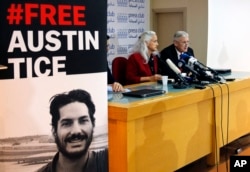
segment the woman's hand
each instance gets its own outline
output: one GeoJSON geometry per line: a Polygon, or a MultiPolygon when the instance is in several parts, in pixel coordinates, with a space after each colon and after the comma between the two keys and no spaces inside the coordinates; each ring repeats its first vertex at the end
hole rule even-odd
{"type": "Polygon", "coordinates": [[[124,90],[123,86],[119,83],[118,82],[114,82],[112,85],[112,88],[113,92],[120,92],[124,91],[124,90]]]}
{"type": "Polygon", "coordinates": [[[157,81],[162,79],[162,76],[160,74],[156,74],[152,76],[150,76],[150,81],[157,81]]]}

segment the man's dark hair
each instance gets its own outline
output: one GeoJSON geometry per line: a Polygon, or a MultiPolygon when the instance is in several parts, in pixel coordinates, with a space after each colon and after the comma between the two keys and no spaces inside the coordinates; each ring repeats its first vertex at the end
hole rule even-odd
{"type": "Polygon", "coordinates": [[[107,34],[107,40],[111,39],[110,38],[109,34],[108,36],[107,34]]]}
{"type": "Polygon", "coordinates": [[[57,123],[60,118],[60,116],[59,109],[64,106],[70,103],[74,102],[78,102],[85,103],[88,108],[88,110],[92,124],[95,126],[95,119],[94,115],[95,111],[95,107],[94,103],[93,103],[90,95],[87,91],[79,89],[77,89],[75,90],[70,91],[67,93],[63,93],[55,95],[50,99],[50,113],[52,117],[52,125],[55,131],[57,130],[57,123]]]}

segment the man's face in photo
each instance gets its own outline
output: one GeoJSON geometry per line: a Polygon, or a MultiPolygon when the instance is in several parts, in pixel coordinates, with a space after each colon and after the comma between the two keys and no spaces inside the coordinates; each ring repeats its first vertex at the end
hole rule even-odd
{"type": "Polygon", "coordinates": [[[88,108],[85,103],[77,102],[73,102],[64,106],[59,109],[60,117],[58,121],[58,127],[56,132],[55,138],[59,151],[60,152],[65,156],[71,158],[79,158],[85,154],[87,152],[90,145],[92,141],[93,133],[93,126],[89,115],[88,108]]]}

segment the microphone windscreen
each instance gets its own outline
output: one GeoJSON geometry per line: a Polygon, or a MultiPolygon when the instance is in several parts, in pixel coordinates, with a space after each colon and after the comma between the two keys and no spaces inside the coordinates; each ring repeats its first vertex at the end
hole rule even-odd
{"type": "Polygon", "coordinates": [[[177,74],[181,74],[181,72],[177,66],[176,68],[176,65],[169,59],[166,60],[166,61],[170,68],[177,74]]]}
{"type": "Polygon", "coordinates": [[[196,58],[192,57],[191,56],[189,60],[188,61],[188,62],[190,65],[194,65],[198,60],[196,58]]]}
{"type": "Polygon", "coordinates": [[[180,56],[181,59],[188,60],[190,57],[188,54],[184,53],[183,52],[180,56]]]}
{"type": "Polygon", "coordinates": [[[178,60],[178,67],[181,68],[184,66],[185,66],[186,62],[182,59],[178,60]]]}

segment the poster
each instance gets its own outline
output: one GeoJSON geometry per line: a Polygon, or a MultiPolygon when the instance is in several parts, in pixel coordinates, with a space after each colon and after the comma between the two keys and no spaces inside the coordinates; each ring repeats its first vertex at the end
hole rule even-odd
{"type": "Polygon", "coordinates": [[[87,91],[91,96],[96,109],[95,115],[96,121],[93,140],[90,146],[91,150],[98,151],[108,147],[107,136],[107,96],[106,92],[107,84],[106,64],[107,60],[106,47],[107,21],[107,2],[95,0],[73,0],[69,1],[63,0],[54,1],[42,0],[31,0],[27,1],[17,0],[2,0],[0,8],[0,21],[1,25],[0,30],[1,39],[0,44],[0,64],[5,67],[0,71],[0,93],[1,97],[0,120],[0,166],[1,172],[20,172],[35,171],[50,161],[58,150],[52,134],[51,117],[49,112],[50,98],[54,95],[76,89],[81,89],[87,91]]]}

